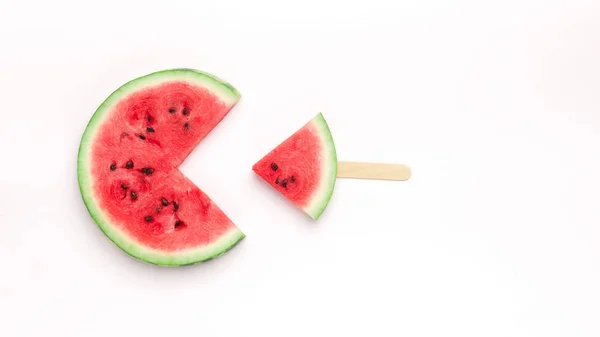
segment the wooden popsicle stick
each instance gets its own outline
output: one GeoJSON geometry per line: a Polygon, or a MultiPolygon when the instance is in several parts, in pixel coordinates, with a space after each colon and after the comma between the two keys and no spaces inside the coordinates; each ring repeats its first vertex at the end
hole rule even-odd
{"type": "Polygon", "coordinates": [[[344,178],[366,179],[385,180],[397,180],[401,181],[410,179],[411,174],[411,170],[408,166],[401,164],[372,163],[356,162],[348,162],[340,161],[338,164],[337,178],[344,178]]]}

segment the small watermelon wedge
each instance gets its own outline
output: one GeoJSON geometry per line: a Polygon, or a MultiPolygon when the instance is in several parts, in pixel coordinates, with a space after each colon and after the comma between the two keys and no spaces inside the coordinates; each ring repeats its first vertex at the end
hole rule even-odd
{"type": "Polygon", "coordinates": [[[257,175],[274,188],[287,199],[315,220],[319,218],[327,206],[333,193],[337,174],[337,154],[331,133],[324,116],[320,113],[253,165],[252,169],[257,175]]]}
{"type": "Polygon", "coordinates": [[[217,257],[235,246],[245,235],[209,197],[181,173],[177,168],[200,141],[206,137],[239,101],[240,94],[234,87],[210,74],[190,69],[174,69],[156,72],[130,81],[113,92],[100,106],[91,118],[81,139],[78,156],[78,183],[83,200],[92,218],[109,239],[131,256],[156,265],[175,266],[197,263],[217,257]]]}

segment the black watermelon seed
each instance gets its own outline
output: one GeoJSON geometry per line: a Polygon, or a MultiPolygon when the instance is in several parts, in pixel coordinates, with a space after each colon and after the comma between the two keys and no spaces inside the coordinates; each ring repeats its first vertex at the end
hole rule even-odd
{"type": "Polygon", "coordinates": [[[115,171],[117,167],[115,163],[112,163],[110,166],[110,170],[113,171],[115,171]]]}
{"type": "Polygon", "coordinates": [[[128,169],[130,169],[134,167],[134,165],[132,161],[131,160],[127,162],[125,167],[128,169]]]}
{"type": "Polygon", "coordinates": [[[150,122],[152,121],[152,118],[149,114],[147,117],[147,121],[150,122]]]}
{"type": "Polygon", "coordinates": [[[277,164],[273,162],[272,164],[271,162],[271,166],[272,170],[276,171],[278,170],[278,166],[277,164]]]}
{"type": "Polygon", "coordinates": [[[288,180],[286,179],[285,178],[282,182],[282,186],[285,188],[287,188],[287,186],[288,180]]]}
{"type": "Polygon", "coordinates": [[[127,190],[129,187],[127,185],[123,184],[121,184],[121,188],[127,190]]]}
{"type": "Polygon", "coordinates": [[[147,127],[146,130],[151,133],[153,133],[156,131],[151,127],[147,127]]]}
{"type": "Polygon", "coordinates": [[[174,201],[173,203],[173,207],[176,212],[179,208],[179,207],[178,203],[174,201]]]}
{"type": "Polygon", "coordinates": [[[137,198],[137,193],[132,191],[130,195],[131,197],[131,199],[136,200],[137,198]]]}
{"type": "Polygon", "coordinates": [[[151,168],[149,168],[145,167],[144,169],[143,167],[141,171],[147,175],[150,175],[155,171],[151,168]]]}
{"type": "Polygon", "coordinates": [[[166,198],[162,198],[161,200],[161,204],[164,206],[168,206],[169,203],[167,199],[166,198]]]}
{"type": "Polygon", "coordinates": [[[189,128],[189,122],[185,122],[184,127],[185,130],[188,130],[189,128]]]}
{"type": "Polygon", "coordinates": [[[275,183],[278,184],[280,183],[280,179],[278,178],[276,178],[275,183]]]}
{"type": "Polygon", "coordinates": [[[179,227],[181,225],[181,221],[179,220],[177,220],[174,225],[175,228],[179,227]]]}
{"type": "Polygon", "coordinates": [[[294,176],[291,176],[290,179],[291,183],[294,183],[296,180],[294,176]]]}
{"type": "Polygon", "coordinates": [[[187,108],[183,108],[182,113],[184,115],[188,115],[189,113],[188,109],[187,108]]]}
{"type": "Polygon", "coordinates": [[[175,108],[171,108],[167,111],[169,111],[169,113],[173,114],[177,111],[176,110],[175,108]]]}
{"type": "Polygon", "coordinates": [[[138,137],[143,140],[147,139],[146,138],[143,134],[139,134],[138,137]]]}
{"type": "Polygon", "coordinates": [[[153,217],[149,215],[144,218],[146,222],[150,222],[153,221],[153,217]]]}

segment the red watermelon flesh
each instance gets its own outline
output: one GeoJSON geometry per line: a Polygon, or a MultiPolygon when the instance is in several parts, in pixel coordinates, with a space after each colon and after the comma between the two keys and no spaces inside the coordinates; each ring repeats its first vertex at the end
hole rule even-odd
{"type": "Polygon", "coordinates": [[[287,199],[305,212],[315,220],[319,217],[327,206],[333,192],[337,173],[337,158],[334,143],[328,126],[322,114],[319,114],[253,165],[252,169],[255,173],[287,199]]]}
{"type": "Polygon", "coordinates": [[[165,265],[180,265],[200,262],[224,254],[245,236],[214,202],[176,168],[203,138],[224,118],[239,99],[239,94],[233,87],[209,74],[187,69],[178,69],[154,73],[131,81],[113,93],[101,106],[93,116],[82,139],[79,156],[79,183],[84,201],[93,218],[106,235],[128,254],[154,264],[165,265]]]}
{"type": "MultiPolygon", "coordinates": [[[[177,170],[172,170],[163,183],[152,187],[151,193],[140,192],[139,194],[146,195],[142,200],[133,201],[133,207],[120,207],[120,209],[129,209],[128,214],[121,215],[129,221],[122,229],[137,239],[140,244],[158,249],[165,252],[175,252],[195,247],[208,245],[230,230],[235,229],[235,225],[211,199],[177,170]]],[[[128,194],[122,201],[127,205],[131,203],[131,198],[128,194]]],[[[118,204],[107,198],[107,205],[118,204]]]]}
{"type": "Polygon", "coordinates": [[[119,130],[108,130],[103,136],[123,142],[123,138],[116,138],[112,135],[120,130],[129,133],[127,138],[135,141],[132,146],[145,152],[145,158],[167,159],[173,166],[179,165],[205,136],[224,118],[231,108],[206,88],[181,81],[169,81],[169,82],[141,90],[120,101],[117,105],[110,121],[111,127],[119,130]],[[140,135],[145,136],[145,141],[140,140],[140,135]]]}

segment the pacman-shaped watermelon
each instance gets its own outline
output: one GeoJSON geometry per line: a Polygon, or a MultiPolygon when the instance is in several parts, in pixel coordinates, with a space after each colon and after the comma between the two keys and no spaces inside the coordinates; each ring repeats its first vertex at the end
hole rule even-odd
{"type": "Polygon", "coordinates": [[[245,235],[211,199],[180,172],[178,167],[194,148],[224,118],[240,99],[240,93],[229,84],[208,73],[189,69],[172,69],[153,73],[130,81],[113,92],[98,108],[89,122],[81,140],[78,157],[78,178],[81,195],[91,216],[103,232],[119,247],[133,257],[158,265],[176,266],[196,263],[217,257],[235,246],[245,235]]]}

